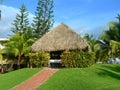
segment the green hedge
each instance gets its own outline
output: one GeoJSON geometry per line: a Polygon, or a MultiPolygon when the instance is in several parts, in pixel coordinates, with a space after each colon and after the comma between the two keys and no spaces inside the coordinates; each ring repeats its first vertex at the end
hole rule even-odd
{"type": "Polygon", "coordinates": [[[68,68],[74,68],[78,67],[79,68],[88,67],[94,64],[95,58],[95,54],[92,52],[77,51],[70,51],[72,52],[68,51],[66,51],[61,54],[62,66],[64,66],[68,68]]]}
{"type": "Polygon", "coordinates": [[[37,52],[35,53],[30,53],[29,55],[30,59],[30,63],[31,67],[44,67],[48,66],[48,63],[50,59],[50,57],[49,53],[43,52],[37,52]]]}

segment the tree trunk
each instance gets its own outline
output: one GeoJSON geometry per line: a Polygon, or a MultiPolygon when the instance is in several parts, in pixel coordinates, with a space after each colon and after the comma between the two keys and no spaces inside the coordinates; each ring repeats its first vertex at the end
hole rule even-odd
{"type": "Polygon", "coordinates": [[[1,73],[4,73],[4,68],[2,66],[1,71],[1,73]]]}
{"type": "Polygon", "coordinates": [[[18,64],[18,69],[20,69],[20,64],[21,58],[21,54],[18,55],[18,59],[17,66],[18,64]]]}
{"type": "Polygon", "coordinates": [[[31,70],[33,68],[31,64],[30,65],[31,70]]]}

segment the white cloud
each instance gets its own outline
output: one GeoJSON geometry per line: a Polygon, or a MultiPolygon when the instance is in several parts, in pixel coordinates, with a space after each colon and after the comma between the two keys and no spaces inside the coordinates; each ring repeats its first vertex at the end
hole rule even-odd
{"type": "Polygon", "coordinates": [[[76,30],[79,35],[80,33],[80,36],[84,36],[87,32],[89,35],[90,30],[91,29],[85,26],[81,26],[76,29],[74,30],[76,30]]]}
{"type": "Polygon", "coordinates": [[[102,33],[103,30],[107,30],[109,28],[106,26],[99,26],[94,28],[90,28],[85,26],[82,26],[76,29],[76,31],[78,31],[81,36],[84,36],[87,32],[87,34],[95,36],[93,37],[97,39],[98,39],[98,38],[102,33]]]}
{"type": "Polygon", "coordinates": [[[61,19],[65,19],[65,20],[70,18],[67,16],[60,16],[61,19]]]}
{"type": "Polygon", "coordinates": [[[16,13],[18,13],[18,10],[14,8],[5,6],[4,5],[0,5],[0,8],[2,12],[1,13],[0,29],[0,37],[7,37],[8,34],[11,34],[10,30],[12,21],[15,19],[16,13]]]}
{"type": "MultiPolygon", "coordinates": [[[[1,16],[0,27],[0,37],[3,37],[4,38],[9,36],[7,35],[12,33],[10,29],[11,29],[13,20],[15,20],[16,14],[19,13],[19,9],[11,7],[6,6],[4,5],[0,5],[0,8],[2,12],[1,11],[2,16],[1,14],[2,18],[1,16]]],[[[33,18],[34,15],[30,13],[29,14],[29,18],[30,24],[32,22],[33,18]]]]}
{"type": "Polygon", "coordinates": [[[28,15],[30,25],[33,21],[33,17],[35,17],[35,15],[33,15],[33,14],[29,12],[29,17],[28,15]]]}

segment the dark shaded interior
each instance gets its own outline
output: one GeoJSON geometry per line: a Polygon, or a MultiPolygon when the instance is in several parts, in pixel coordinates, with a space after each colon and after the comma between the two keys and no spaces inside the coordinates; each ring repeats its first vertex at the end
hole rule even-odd
{"type": "Polygon", "coordinates": [[[60,55],[61,55],[63,51],[52,51],[54,52],[50,52],[50,59],[61,59],[60,55]]]}

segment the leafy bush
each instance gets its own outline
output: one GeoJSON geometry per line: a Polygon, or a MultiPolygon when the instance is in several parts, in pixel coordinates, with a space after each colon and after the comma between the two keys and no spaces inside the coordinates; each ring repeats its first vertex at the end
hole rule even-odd
{"type": "Polygon", "coordinates": [[[120,42],[115,41],[111,40],[110,39],[110,44],[111,50],[109,52],[109,56],[113,57],[114,58],[119,57],[120,59],[120,42]]]}
{"type": "Polygon", "coordinates": [[[78,51],[70,51],[72,52],[68,51],[66,51],[61,54],[62,65],[68,68],[74,68],[78,67],[79,68],[88,67],[94,64],[95,56],[96,55],[92,52],[88,52],[78,51]]]}
{"type": "Polygon", "coordinates": [[[107,48],[103,48],[99,50],[96,52],[96,62],[98,62],[107,63],[109,59],[109,54],[108,56],[109,49],[107,48]]]}
{"type": "Polygon", "coordinates": [[[31,67],[32,66],[37,67],[48,66],[48,63],[50,59],[50,57],[49,53],[43,52],[38,52],[36,53],[31,53],[29,54],[30,60],[31,67]]]}

